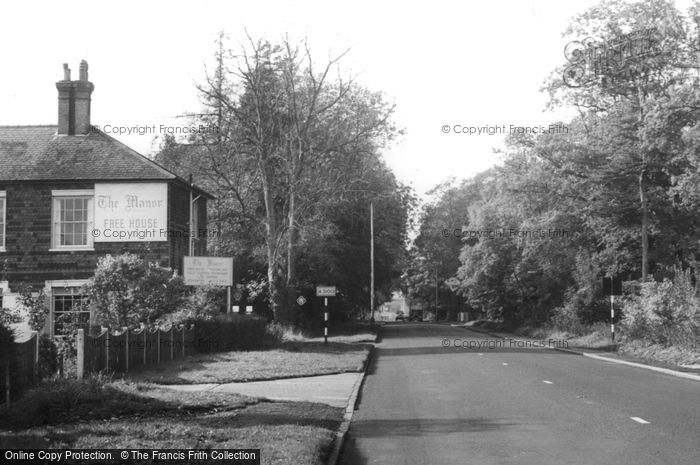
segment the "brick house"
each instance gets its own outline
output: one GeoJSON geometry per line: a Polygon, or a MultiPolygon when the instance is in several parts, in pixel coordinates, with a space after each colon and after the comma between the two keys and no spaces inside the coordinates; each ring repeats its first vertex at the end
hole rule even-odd
{"type": "Polygon", "coordinates": [[[64,79],[56,83],[58,91],[58,124],[43,126],[0,126],[0,296],[2,307],[13,308],[20,284],[25,283],[37,290],[43,288],[49,300],[51,317],[48,332],[54,334],[55,317],[62,312],[70,311],[73,304],[81,299],[80,288],[92,275],[98,259],[104,255],[131,252],[165,267],[182,270],[183,255],[206,255],[207,200],[212,196],[92,126],[90,122],[91,95],[95,86],[88,80],[88,66],[84,60],[80,65],[79,80],[71,81],[69,68],[64,64],[64,79]]]}

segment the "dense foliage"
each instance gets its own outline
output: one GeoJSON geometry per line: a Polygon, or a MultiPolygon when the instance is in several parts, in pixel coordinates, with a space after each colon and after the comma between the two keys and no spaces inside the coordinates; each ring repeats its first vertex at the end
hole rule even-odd
{"type": "Polygon", "coordinates": [[[619,1],[605,1],[575,18],[567,32],[570,41],[593,36],[608,44],[624,40],[631,31],[649,32],[662,51],[631,58],[623,62],[622,77],[609,73],[586,86],[570,87],[563,80],[564,66],[554,72],[545,85],[553,105],[578,109],[578,116],[568,121],[552,122],[569,130],[531,134],[511,134],[500,165],[463,182],[453,181],[434,190],[434,199],[424,206],[421,227],[413,248],[414,264],[404,279],[410,294],[430,302],[434,293],[436,267],[439,276],[440,300],[456,309],[479,312],[512,325],[549,323],[566,328],[608,319],[609,305],[602,293],[601,277],[615,274],[626,280],[630,299],[623,309],[630,334],[668,344],[697,338],[698,299],[692,269],[700,254],[700,174],[700,98],[698,49],[697,4],[685,17],[668,1],[654,0],[630,4],[619,1]],[[460,283],[450,290],[444,280],[455,277],[460,283]]]}

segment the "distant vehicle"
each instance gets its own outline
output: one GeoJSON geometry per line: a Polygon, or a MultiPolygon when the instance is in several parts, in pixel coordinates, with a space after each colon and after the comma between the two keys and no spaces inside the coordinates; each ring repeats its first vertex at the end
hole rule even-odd
{"type": "Polygon", "coordinates": [[[423,320],[422,313],[420,312],[416,312],[409,316],[408,321],[421,321],[423,320]]]}
{"type": "Polygon", "coordinates": [[[397,311],[395,321],[406,321],[406,317],[403,311],[397,311]]]}

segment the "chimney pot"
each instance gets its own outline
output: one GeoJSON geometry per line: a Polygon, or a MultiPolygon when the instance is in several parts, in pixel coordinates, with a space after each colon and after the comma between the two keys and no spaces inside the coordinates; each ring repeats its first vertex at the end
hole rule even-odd
{"type": "Polygon", "coordinates": [[[82,81],[88,81],[88,64],[85,59],[80,62],[79,69],[79,80],[82,81]]]}
{"type": "Polygon", "coordinates": [[[70,81],[71,77],[71,71],[67,63],[64,63],[63,66],[64,77],[63,80],[66,81],[70,81]]]}

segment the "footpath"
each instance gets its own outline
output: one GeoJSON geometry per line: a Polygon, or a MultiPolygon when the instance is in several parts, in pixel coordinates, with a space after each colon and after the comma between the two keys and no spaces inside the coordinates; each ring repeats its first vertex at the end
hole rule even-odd
{"type": "Polygon", "coordinates": [[[371,348],[364,362],[364,368],[362,372],[350,372],[346,373],[281,379],[265,381],[239,382],[219,384],[159,385],[162,387],[183,392],[201,392],[205,391],[234,393],[276,401],[302,401],[327,404],[331,406],[345,409],[342,422],[337,432],[327,464],[334,465],[338,462],[357,403],[360,390],[373,353],[371,348]]]}

